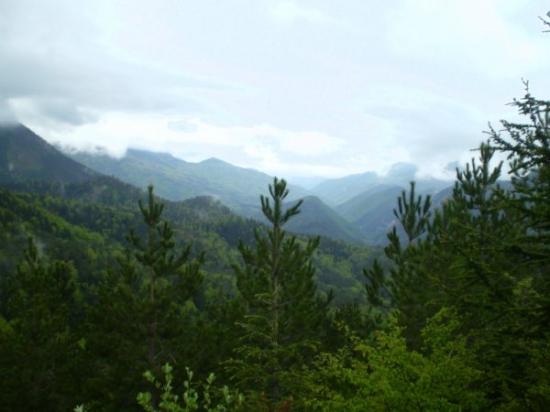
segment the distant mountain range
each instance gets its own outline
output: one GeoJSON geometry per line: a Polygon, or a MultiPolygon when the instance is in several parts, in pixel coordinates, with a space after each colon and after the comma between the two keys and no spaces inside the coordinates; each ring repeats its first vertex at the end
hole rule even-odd
{"type": "MultiPolygon", "coordinates": [[[[141,188],[153,183],[157,195],[169,200],[178,201],[199,197],[210,197],[229,207],[232,211],[244,217],[263,220],[259,209],[259,195],[267,193],[267,188],[274,177],[256,170],[238,167],[218,159],[212,158],[196,163],[184,161],[169,154],[130,149],[122,158],[111,157],[104,152],[92,153],[67,149],[62,153],[23,125],[0,125],[0,182],[15,182],[19,180],[55,180],[63,183],[82,182],[94,176],[108,175],[141,188]]],[[[406,163],[396,163],[385,176],[370,172],[325,180],[311,187],[317,179],[305,180],[311,188],[307,190],[299,186],[290,184],[289,203],[303,199],[302,213],[289,224],[289,229],[297,233],[314,234],[357,243],[384,244],[386,240],[385,234],[396,223],[392,211],[402,190],[407,189],[410,181],[415,180],[416,166],[406,163]]],[[[450,195],[451,182],[433,179],[416,179],[419,193],[434,195],[437,205],[450,195]]]]}
{"type": "Polygon", "coordinates": [[[346,176],[339,178],[326,180],[311,189],[311,192],[320,197],[323,201],[332,206],[336,206],[341,205],[358,196],[375,188],[379,186],[382,189],[390,185],[408,188],[410,182],[414,180],[419,192],[434,194],[451,185],[451,181],[440,180],[432,178],[426,178],[418,179],[416,176],[417,168],[414,164],[399,162],[401,163],[394,163],[386,175],[380,175],[374,172],[368,172],[346,176]]]}
{"type": "MultiPolygon", "coordinates": [[[[157,193],[164,198],[172,200],[183,200],[199,196],[210,196],[220,201],[237,213],[246,217],[254,216],[258,209],[259,201],[259,195],[266,192],[269,183],[273,182],[273,177],[261,172],[251,169],[241,168],[215,158],[211,158],[198,163],[186,162],[167,153],[159,153],[133,149],[129,149],[122,158],[115,158],[104,153],[66,152],[73,159],[84,165],[103,174],[111,175],[139,187],[144,188],[149,184],[153,184],[157,193]]],[[[308,195],[306,191],[300,187],[289,185],[291,198],[295,199],[308,195]]]]}

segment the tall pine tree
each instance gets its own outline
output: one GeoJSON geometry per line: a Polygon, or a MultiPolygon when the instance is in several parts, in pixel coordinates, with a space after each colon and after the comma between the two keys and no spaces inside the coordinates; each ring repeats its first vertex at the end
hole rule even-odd
{"type": "Polygon", "coordinates": [[[6,293],[5,311],[0,316],[0,410],[35,410],[48,411],[71,410],[79,399],[78,394],[82,378],[83,354],[80,338],[77,331],[82,308],[76,271],[71,263],[57,260],[49,261],[46,257],[42,257],[34,241],[30,238],[24,260],[18,267],[16,273],[1,280],[6,293]]]}
{"type": "Polygon", "coordinates": [[[128,236],[129,246],[125,256],[119,258],[119,267],[109,272],[98,286],[95,301],[90,309],[89,336],[89,348],[97,375],[87,383],[91,402],[97,401],[106,410],[124,410],[137,409],[135,394],[144,389],[145,381],[142,375],[145,370],[160,374],[162,365],[167,362],[174,364],[181,362],[187,364],[184,354],[186,337],[189,332],[185,330],[186,313],[189,309],[190,301],[198,291],[202,278],[200,269],[203,259],[202,255],[192,260],[190,246],[181,248],[176,245],[171,225],[162,219],[163,205],[154,197],[153,188],[149,186],[147,205],[138,202],[145,226],[142,237],[132,230],[128,236]]]}
{"type": "Polygon", "coordinates": [[[255,247],[250,247],[240,243],[239,248],[243,263],[234,267],[237,277],[237,285],[245,306],[246,314],[240,325],[243,331],[242,343],[236,350],[234,359],[229,362],[229,368],[238,384],[245,389],[252,390],[263,399],[263,403],[255,408],[275,408],[283,402],[289,402],[293,387],[292,368],[298,368],[310,359],[318,346],[322,324],[326,316],[328,300],[318,296],[314,278],[315,270],[312,264],[312,257],[319,244],[319,237],[302,241],[284,230],[284,225],[300,212],[301,200],[285,210],[283,203],[289,192],[285,181],[275,178],[269,189],[270,197],[261,196],[262,211],[270,226],[255,233],[255,247]]]}

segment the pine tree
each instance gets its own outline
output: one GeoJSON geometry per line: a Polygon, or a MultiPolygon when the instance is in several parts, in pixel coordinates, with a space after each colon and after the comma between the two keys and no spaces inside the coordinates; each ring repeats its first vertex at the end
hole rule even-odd
{"type": "Polygon", "coordinates": [[[389,243],[384,250],[385,256],[391,263],[389,273],[385,272],[379,261],[375,260],[372,267],[363,271],[367,281],[366,285],[367,297],[371,307],[378,308],[387,313],[392,309],[400,309],[400,322],[405,328],[405,334],[413,346],[418,346],[419,333],[430,312],[427,303],[430,290],[426,288],[427,276],[419,262],[418,257],[424,253],[427,245],[423,241],[428,230],[431,214],[431,196],[416,195],[415,182],[411,182],[409,192],[403,191],[398,200],[397,208],[393,212],[398,222],[387,235],[389,243]],[[401,240],[404,234],[405,241],[401,240]]]}
{"type": "Polygon", "coordinates": [[[550,101],[537,99],[530,94],[526,81],[526,94],[522,99],[514,100],[512,104],[518,109],[519,113],[527,118],[524,122],[514,122],[502,121],[503,130],[499,131],[491,128],[490,133],[492,146],[507,155],[509,162],[512,179],[513,195],[503,200],[504,207],[519,216],[523,230],[519,235],[509,241],[508,254],[517,263],[518,269],[522,274],[522,280],[515,291],[514,323],[510,327],[509,334],[520,335],[523,348],[522,371],[523,379],[515,381],[513,389],[524,398],[520,405],[534,409],[544,410],[550,403],[550,369],[548,361],[550,354],[550,276],[550,101]]]}
{"type": "Polygon", "coordinates": [[[3,287],[7,289],[6,311],[0,319],[0,408],[4,410],[37,410],[46,411],[71,410],[78,400],[78,391],[80,387],[83,354],[77,329],[81,305],[79,289],[75,270],[71,263],[55,260],[50,262],[39,254],[38,248],[33,240],[29,239],[24,260],[18,267],[16,273],[3,280],[3,287]]]}
{"type": "Polygon", "coordinates": [[[246,308],[246,315],[240,325],[244,331],[241,345],[236,349],[235,358],[229,364],[229,368],[238,384],[243,388],[251,389],[267,398],[268,407],[272,408],[284,399],[288,401],[291,391],[292,382],[290,371],[310,359],[319,343],[321,325],[326,315],[327,299],[322,299],[317,295],[314,277],[315,270],[312,264],[312,257],[319,244],[319,238],[311,238],[304,242],[284,231],[284,225],[299,212],[301,201],[283,211],[283,203],[289,192],[285,181],[275,178],[273,184],[269,186],[270,197],[261,196],[262,212],[270,224],[268,228],[255,234],[256,243],[254,249],[241,243],[239,247],[244,264],[234,266],[239,291],[246,308]]]}
{"type": "Polygon", "coordinates": [[[98,286],[96,293],[96,301],[90,310],[89,339],[90,354],[94,359],[97,376],[89,381],[90,395],[107,410],[126,410],[137,407],[134,395],[144,388],[143,372],[148,370],[159,375],[164,363],[182,361],[182,355],[185,351],[186,335],[192,332],[184,330],[190,301],[196,294],[203,278],[200,269],[203,259],[202,255],[192,260],[190,245],[180,249],[176,244],[170,224],[162,219],[163,205],[154,197],[153,188],[149,187],[147,205],[139,204],[145,227],[143,239],[131,230],[128,237],[129,247],[124,256],[120,257],[118,268],[109,272],[98,286]]]}

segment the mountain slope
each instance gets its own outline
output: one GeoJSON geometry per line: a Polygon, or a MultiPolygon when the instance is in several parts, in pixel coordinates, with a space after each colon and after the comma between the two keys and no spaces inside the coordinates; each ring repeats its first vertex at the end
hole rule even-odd
{"type": "Polygon", "coordinates": [[[434,194],[443,189],[451,184],[451,182],[432,178],[416,178],[417,167],[413,163],[394,163],[386,175],[380,175],[374,172],[368,172],[360,174],[351,175],[340,178],[327,180],[312,188],[311,192],[322,199],[326,203],[332,206],[340,205],[365,192],[379,185],[390,185],[408,188],[410,181],[416,181],[417,189],[423,193],[434,194]]]}
{"type": "MultiPolygon", "coordinates": [[[[169,154],[130,149],[123,158],[117,159],[104,154],[95,154],[80,152],[69,154],[72,158],[101,173],[114,176],[122,180],[142,188],[151,183],[155,185],[156,190],[159,195],[170,200],[182,200],[197,196],[212,196],[228,206],[236,212],[244,216],[253,216],[257,210],[259,195],[264,192],[268,184],[272,182],[272,177],[264,173],[255,170],[238,167],[217,159],[211,158],[198,163],[192,163],[176,158],[169,154]]],[[[304,196],[307,192],[297,186],[290,186],[290,191],[293,198],[304,196]]]]}
{"type": "MultiPolygon", "coordinates": [[[[116,255],[124,249],[127,234],[131,227],[143,232],[142,218],[137,205],[138,200],[146,198],[143,190],[109,176],[88,173],[86,168],[67,158],[34,134],[30,142],[39,142],[31,151],[37,159],[58,160],[70,167],[56,169],[56,173],[50,173],[43,168],[56,165],[39,161],[34,172],[43,177],[39,182],[34,180],[35,174],[6,175],[6,181],[0,181],[0,274],[11,271],[21,259],[28,237],[32,236],[44,252],[54,258],[72,260],[83,282],[94,284],[107,269],[116,265],[116,255]],[[73,181],[75,175],[84,181],[73,181]]],[[[164,217],[173,224],[177,242],[193,243],[195,252],[205,251],[207,258],[204,268],[207,287],[214,284],[228,290],[234,288],[234,274],[230,265],[239,259],[237,247],[240,240],[249,245],[254,242],[254,231],[262,225],[256,221],[238,216],[217,200],[204,196],[181,201],[164,200],[164,217]]],[[[365,247],[323,237],[315,260],[318,284],[321,291],[336,290],[336,303],[363,299],[363,282],[362,269],[371,258],[372,251],[365,247]]],[[[295,221],[297,231],[308,233],[307,228],[314,227],[314,221],[328,222],[331,209],[310,199],[304,205],[302,219],[309,215],[308,210],[321,211],[313,214],[303,230],[295,221]]],[[[14,139],[11,143],[17,145],[24,140],[14,139]]],[[[16,151],[25,149],[4,145],[16,151]]],[[[314,233],[327,234],[315,229],[314,233]]],[[[173,161],[168,157],[165,162],[173,161]]]]}
{"type": "Polygon", "coordinates": [[[20,124],[0,124],[0,182],[35,181],[54,181],[62,183],[81,182],[85,181],[96,175],[96,173],[77,162],[65,156],[55,148],[26,127],[20,124]]]}
{"type": "Polygon", "coordinates": [[[373,172],[366,172],[366,173],[350,175],[341,178],[325,180],[310,190],[316,195],[329,205],[334,206],[340,204],[365,191],[377,184],[379,179],[377,174],[373,172]]]}
{"type": "Polygon", "coordinates": [[[344,219],[318,198],[314,196],[308,196],[303,199],[303,203],[301,207],[301,213],[288,224],[287,229],[293,232],[314,235],[319,235],[345,241],[363,243],[363,237],[361,233],[355,229],[355,227],[344,219]]]}
{"type": "MultiPolygon", "coordinates": [[[[392,210],[397,207],[397,199],[406,188],[394,185],[378,185],[336,207],[336,211],[345,218],[360,232],[367,243],[381,245],[387,242],[386,234],[393,226],[397,222],[392,210]]],[[[419,194],[425,195],[430,194],[432,197],[432,209],[440,207],[444,201],[452,195],[452,187],[448,186],[443,189],[435,193],[431,191],[425,192],[420,189],[419,194]]]]}
{"type": "MultiPolygon", "coordinates": [[[[98,177],[83,183],[69,183],[61,192],[58,185],[43,184],[26,186],[21,182],[17,189],[0,187],[0,274],[13,270],[20,260],[28,237],[32,235],[44,252],[52,257],[71,260],[78,271],[80,278],[87,283],[94,284],[102,273],[116,264],[115,255],[123,251],[129,229],[136,228],[140,234],[144,228],[135,197],[144,199],[145,193],[128,185],[122,184],[111,177],[98,177]]],[[[200,197],[178,202],[163,201],[165,208],[164,217],[172,223],[177,242],[192,243],[194,252],[206,251],[205,274],[206,287],[222,287],[229,292],[234,289],[234,274],[230,266],[240,258],[237,248],[239,241],[249,244],[254,243],[254,230],[260,226],[258,222],[235,215],[226,207],[209,197],[200,197]]],[[[322,291],[336,290],[336,302],[348,302],[363,298],[362,291],[363,280],[361,271],[371,257],[371,251],[367,248],[329,239],[323,237],[315,262],[318,285],[322,291]]]]}
{"type": "Polygon", "coordinates": [[[375,244],[383,244],[386,240],[386,234],[394,223],[393,209],[396,205],[398,197],[403,189],[402,187],[391,185],[379,185],[353,198],[338,207],[338,211],[350,221],[364,237],[368,243],[375,244]]]}
{"type": "Polygon", "coordinates": [[[403,189],[401,186],[381,184],[373,187],[358,195],[342,204],[338,205],[335,209],[340,215],[350,222],[355,222],[365,215],[371,213],[378,208],[387,208],[391,214],[391,212],[396,203],[397,198],[403,189]]]}

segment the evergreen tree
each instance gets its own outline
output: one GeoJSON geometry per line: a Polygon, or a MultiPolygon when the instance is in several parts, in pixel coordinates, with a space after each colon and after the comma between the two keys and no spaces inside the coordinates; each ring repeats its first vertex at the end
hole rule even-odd
{"type": "Polygon", "coordinates": [[[385,252],[393,264],[390,274],[386,275],[379,264],[366,272],[369,278],[368,291],[371,302],[389,302],[389,307],[399,310],[399,322],[405,327],[404,334],[409,345],[419,350],[423,344],[420,331],[428,318],[443,308],[453,308],[461,318],[461,330],[468,337],[469,349],[474,353],[483,377],[484,388],[492,404],[521,409],[545,404],[546,389],[535,383],[539,378],[525,379],[537,369],[537,376],[547,377],[548,368],[533,368],[532,359],[538,359],[548,353],[547,336],[544,326],[543,269],[542,260],[526,259],[519,251],[535,240],[540,233],[526,225],[526,216],[522,208],[535,208],[535,201],[522,197],[514,189],[511,193],[501,189],[499,181],[502,165],[490,166],[496,149],[484,143],[479,148],[479,163],[475,159],[462,170],[457,170],[457,179],[452,196],[427,220],[423,230],[406,230],[407,224],[414,229],[413,219],[407,219],[407,210],[416,210],[418,221],[422,220],[424,212],[419,198],[415,207],[402,207],[396,212],[407,236],[407,246],[403,248],[395,229],[389,234],[390,243],[385,252]],[[530,272],[525,271],[525,261],[531,261],[530,272]],[[415,239],[409,233],[423,233],[415,239]],[[536,391],[536,396],[525,395],[536,391]],[[538,322],[533,318],[540,315],[538,322]]]}
{"type": "Polygon", "coordinates": [[[290,371],[310,359],[319,343],[321,326],[326,316],[326,309],[329,299],[322,299],[317,295],[314,277],[315,270],[312,264],[312,256],[319,244],[319,237],[302,242],[284,230],[284,225],[299,212],[301,201],[284,210],[283,202],[289,193],[285,181],[276,179],[269,187],[270,198],[261,196],[262,212],[270,224],[268,229],[256,232],[254,249],[241,243],[239,247],[244,264],[234,266],[239,291],[245,305],[246,314],[240,325],[243,331],[242,343],[235,351],[235,359],[228,363],[235,379],[242,388],[255,391],[263,396],[268,408],[273,408],[283,400],[289,402],[293,384],[290,371]]]}
{"type": "Polygon", "coordinates": [[[107,410],[128,410],[137,407],[134,395],[144,388],[143,372],[147,370],[160,374],[162,365],[167,362],[185,362],[185,338],[191,332],[185,330],[189,302],[195,296],[201,283],[202,276],[200,269],[203,259],[202,255],[197,259],[191,259],[191,246],[180,249],[176,244],[173,231],[169,223],[162,220],[163,205],[154,198],[153,187],[149,187],[147,205],[139,204],[145,226],[144,241],[132,230],[128,237],[130,247],[125,255],[119,259],[119,268],[108,273],[96,289],[96,301],[90,309],[89,349],[98,374],[88,382],[91,395],[89,401],[96,401],[107,410]]]}
{"type": "Polygon", "coordinates": [[[527,118],[524,122],[514,122],[502,121],[503,130],[490,129],[492,147],[508,155],[512,179],[513,195],[502,200],[505,208],[519,215],[523,230],[520,235],[508,241],[508,255],[516,262],[523,279],[515,292],[515,314],[509,333],[521,337],[520,341],[527,353],[522,360],[524,378],[514,382],[523,399],[521,405],[527,405],[531,408],[543,410],[550,405],[550,370],[548,359],[550,359],[550,255],[550,101],[537,99],[531,95],[526,81],[526,94],[522,99],[514,100],[512,104],[518,109],[519,113],[527,118]]]}
{"type": "Polygon", "coordinates": [[[425,250],[427,245],[423,242],[429,225],[431,214],[431,196],[416,195],[415,183],[411,181],[409,194],[404,190],[398,199],[397,208],[393,211],[398,223],[387,235],[389,243],[384,250],[385,256],[391,263],[389,273],[386,273],[379,261],[375,260],[371,268],[363,270],[367,279],[366,288],[368,301],[372,307],[381,309],[386,314],[392,309],[399,309],[400,321],[405,328],[405,335],[413,346],[419,346],[420,331],[429,314],[428,295],[430,291],[426,286],[426,274],[423,269],[418,258],[425,250]],[[406,237],[402,242],[402,235],[406,237]]]}
{"type": "Polygon", "coordinates": [[[82,356],[81,341],[76,331],[80,313],[81,303],[75,268],[71,264],[63,261],[48,261],[41,257],[34,241],[30,238],[23,263],[19,265],[15,274],[3,280],[3,288],[7,289],[5,307],[5,311],[0,318],[0,409],[5,410],[35,410],[46,411],[71,410],[78,400],[79,383],[81,382],[82,356]]]}

